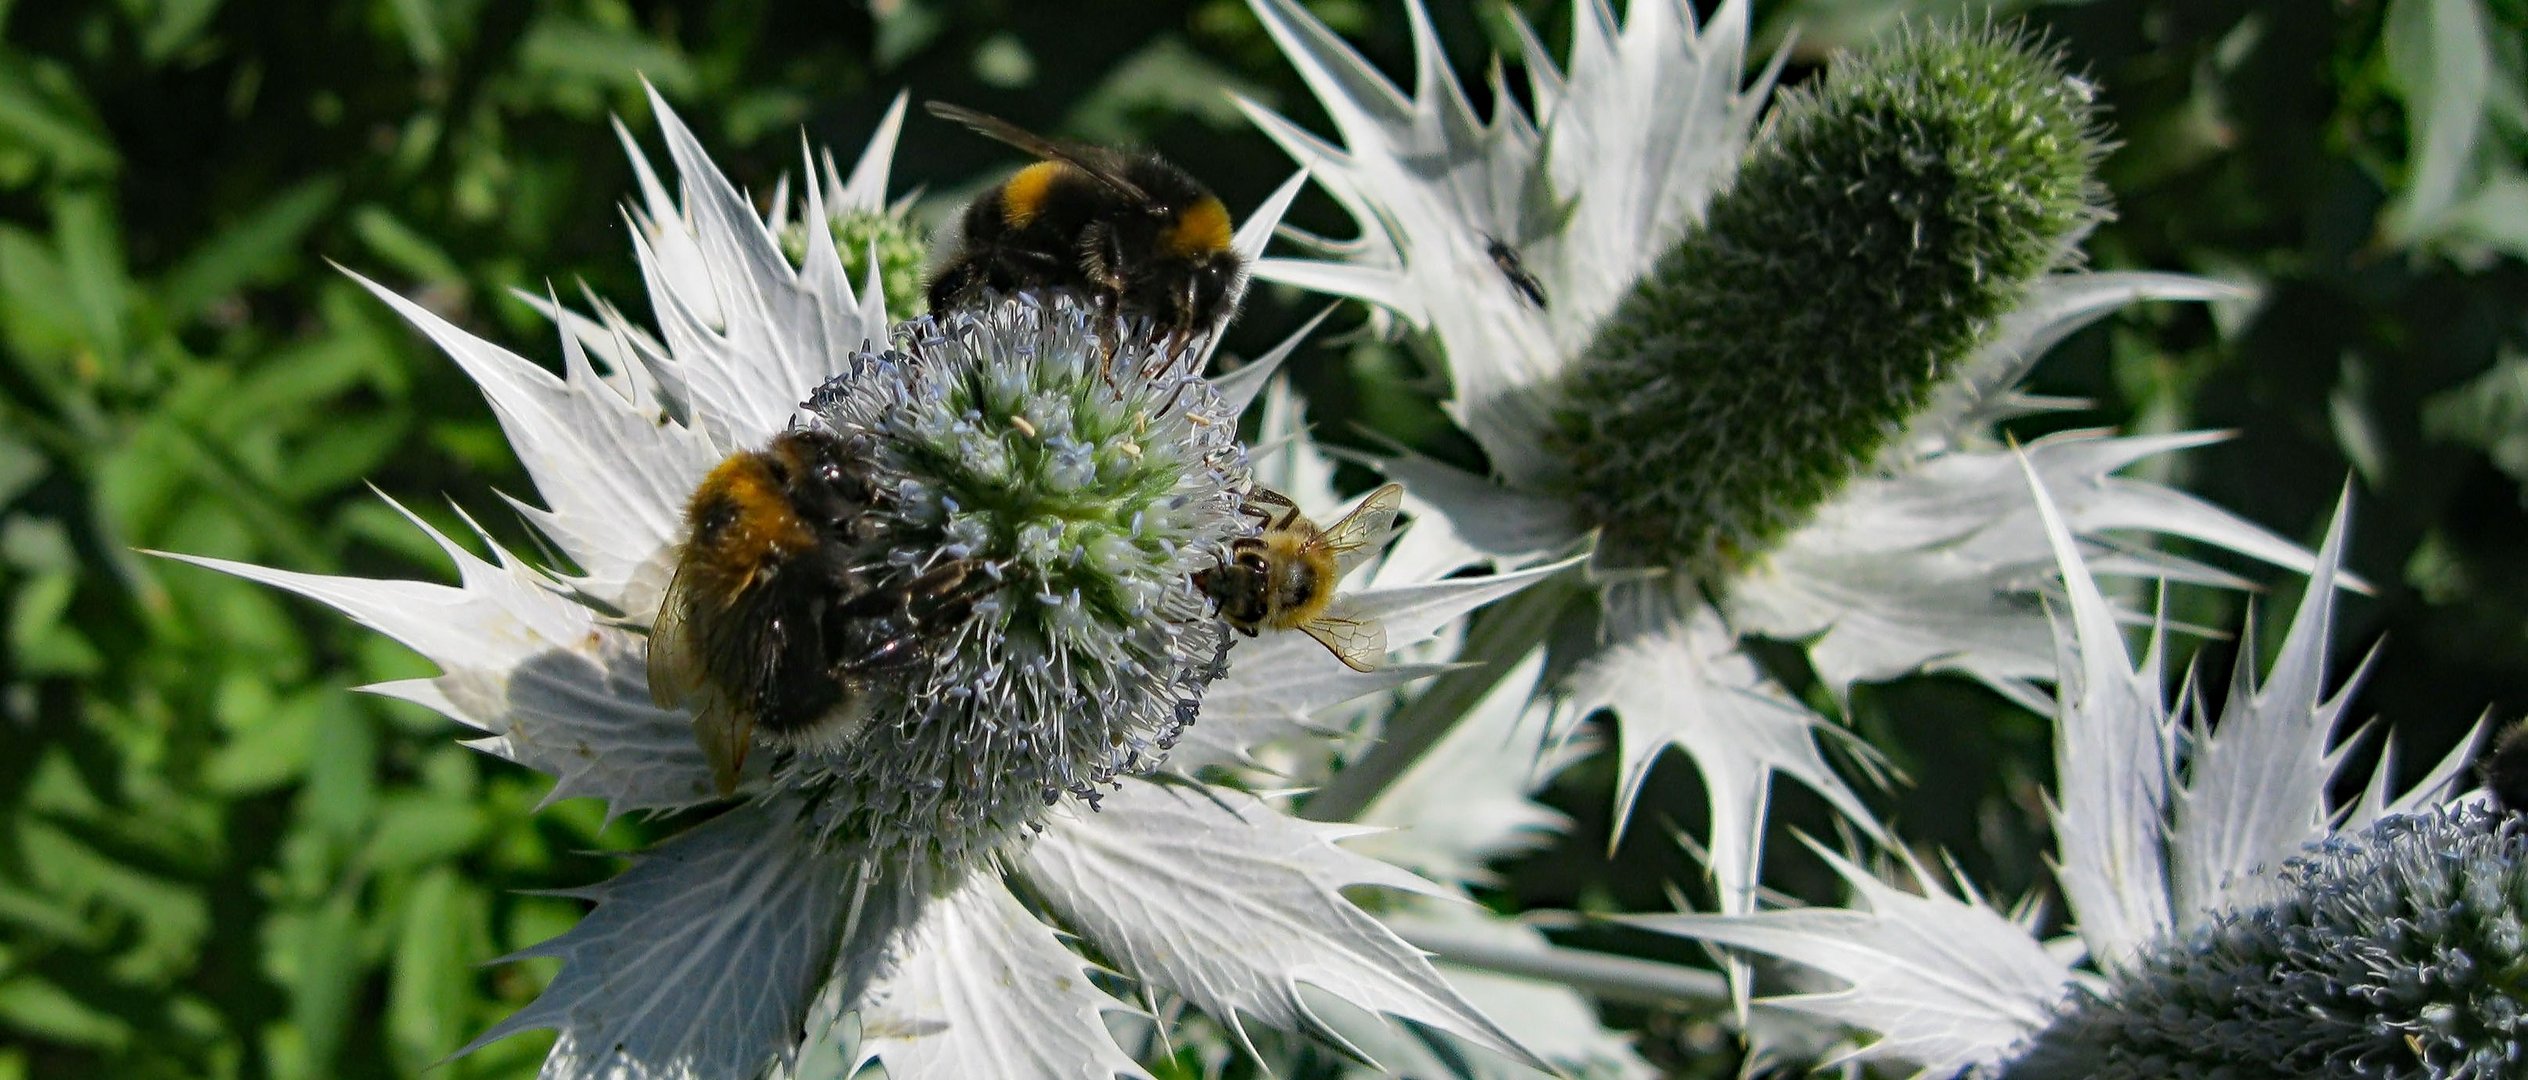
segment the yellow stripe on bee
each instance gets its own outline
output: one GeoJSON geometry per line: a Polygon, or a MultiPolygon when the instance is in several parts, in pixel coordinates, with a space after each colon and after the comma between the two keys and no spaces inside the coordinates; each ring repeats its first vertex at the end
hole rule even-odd
{"type": "Polygon", "coordinates": [[[1045,161],[1028,166],[1011,177],[1001,189],[1002,213],[1005,223],[1012,229],[1024,229],[1042,212],[1049,191],[1057,178],[1068,166],[1059,162],[1045,161]]]}
{"type": "Polygon", "coordinates": [[[1232,244],[1232,230],[1229,216],[1223,204],[1215,197],[1206,196],[1179,213],[1174,221],[1164,230],[1161,239],[1162,246],[1176,257],[1191,258],[1226,250],[1232,244]]]}
{"type": "Polygon", "coordinates": [[[775,480],[761,453],[746,452],[733,455],[713,470],[697,490],[688,509],[688,518],[698,529],[707,510],[716,504],[727,508],[731,517],[711,535],[696,535],[718,572],[736,578],[732,591],[742,591],[765,563],[813,547],[817,540],[775,480]]]}

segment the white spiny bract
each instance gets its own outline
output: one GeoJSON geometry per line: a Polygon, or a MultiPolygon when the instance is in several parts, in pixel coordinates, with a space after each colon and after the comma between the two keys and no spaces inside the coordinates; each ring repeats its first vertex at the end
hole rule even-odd
{"type": "MultiPolygon", "coordinates": [[[[838,252],[832,229],[809,228],[796,258],[781,250],[788,206],[761,217],[656,96],[651,99],[681,178],[674,198],[635,150],[644,199],[630,215],[656,325],[642,327],[594,296],[588,315],[530,296],[563,330],[560,375],[373,285],[481,387],[543,503],[512,501],[570,568],[539,568],[490,542],[490,559],[416,521],[457,564],[458,584],[330,577],[200,558],[191,561],[316,598],[415,649],[441,674],[371,689],[433,708],[480,734],[470,745],[554,776],[553,798],[599,797],[612,814],[689,810],[718,801],[689,713],[650,701],[643,640],[674,568],[686,501],[712,466],[797,424],[854,432],[892,478],[900,559],[977,558],[1002,576],[917,693],[881,705],[849,747],[758,751],[738,781],[739,801],[642,853],[615,879],[574,892],[595,906],[573,929],[524,953],[561,962],[544,994],[474,1044],[541,1027],[557,1031],[547,1080],[702,1080],[846,1076],[873,1059],[896,1078],[1143,1075],[1109,1032],[1115,1014],[1196,1005],[1218,1022],[1325,1031],[1303,994],[1406,1020],[1524,1063],[1537,1061],[1346,893],[1433,886],[1340,844],[1362,829],[1297,820],[1262,798],[1192,778],[1267,741],[1304,734],[1307,716],[1443,669],[1405,663],[1363,675],[1296,632],[1239,640],[1222,675],[1219,628],[1188,577],[1231,528],[1244,466],[1233,425],[1296,338],[1235,376],[1202,381],[1210,343],[1168,372],[1123,328],[1110,370],[1088,315],[1069,299],[1009,297],[938,320],[889,321],[881,251],[838,252]],[[1143,776],[1165,754],[1174,776],[1143,776]],[[1128,980],[1140,1003],[1109,991],[1128,980]]],[[[1553,571],[1451,578],[1445,566],[1350,588],[1407,651],[1472,611],[1553,571]]],[[[881,212],[899,107],[850,177],[807,186],[798,219],[829,221],[828,208],[881,212]]],[[[1252,258],[1299,187],[1293,181],[1252,214],[1235,243],[1252,258]]]]}
{"type": "MultiPolygon", "coordinates": [[[[1584,491],[1562,425],[1591,422],[1572,391],[1600,334],[1668,253],[1693,239],[1763,138],[1753,136],[1773,75],[1745,76],[1746,5],[1729,1],[1700,27],[1677,0],[1632,0],[1620,21],[1602,0],[1575,0],[1567,62],[1525,37],[1526,106],[1499,84],[1489,120],[1477,117],[1418,0],[1406,0],[1417,57],[1408,95],[1291,0],[1250,0],[1340,134],[1333,142],[1250,102],[1246,110],[1360,223],[1358,236],[1318,242],[1328,259],[1262,259],[1257,276],[1364,300],[1413,333],[1448,379],[1447,411],[1485,452],[1492,475],[1474,475],[1407,453],[1380,463],[1408,488],[1408,505],[1454,538],[1458,561],[1526,566],[1582,549],[1597,528],[1592,506],[1621,493],[1584,491]],[[1513,248],[1548,302],[1533,304],[1493,260],[1494,240],[1513,248]]],[[[2235,289],[2165,274],[2062,272],[2020,283],[2013,301],[1977,305],[1967,330],[1943,338],[1972,348],[1893,396],[1908,412],[1869,419],[1830,474],[1801,472],[1800,489],[1775,494],[1800,508],[1759,530],[1760,551],[1721,545],[1664,573],[1620,567],[1622,551],[1599,547],[1598,633],[1556,645],[1588,650],[1544,666],[1560,680],[1543,688],[1576,714],[1608,709],[1617,719],[1619,829],[1660,756],[1673,745],[1695,760],[1710,801],[1709,865],[1722,911],[1752,910],[1771,780],[1779,772],[1814,790],[1867,833],[1879,828],[1816,743],[1824,718],[1781,686],[1740,644],[1751,636],[1801,643],[1821,684],[1839,701],[1854,684],[1934,670],[1963,674],[2035,709],[2054,670],[2034,596],[2051,558],[2014,458],[1993,434],[1999,420],[2063,406],[2016,390],[2027,370],[2063,336],[2137,299],[2240,300],[2235,289]]],[[[2139,461],[2216,440],[2216,436],[2074,432],[2035,442],[2025,452],[2090,551],[2112,532],[2172,535],[2297,570],[2309,565],[2305,550],[2177,490],[2116,474],[2139,461]]],[[[1770,447],[1752,439],[1723,442],[1639,473],[1665,483],[1722,485],[1760,474],[1770,447]]],[[[1771,430],[1857,390],[1823,374],[1740,400],[1761,412],[1744,430],[1771,430]]],[[[2236,586],[2239,579],[2129,541],[2101,569],[2236,586]]],[[[2088,216],[2085,177],[1993,196],[2003,206],[2035,191],[2046,209],[2028,220],[2076,229],[2088,216]]],[[[1740,310],[1803,314],[1826,339],[1867,341],[1876,329],[1801,305],[1801,295],[1729,297],[1740,310]]],[[[2086,160],[2083,122],[2075,118],[1996,138],[2040,144],[2055,162],[2086,160]]],[[[1929,100],[1975,72],[1934,63],[1880,97],[1929,100]]],[[[2059,262],[2077,235],[2047,238],[2037,259],[2023,237],[2011,243],[2013,273],[2059,262]]],[[[1845,252],[1832,238],[1757,235],[1748,240],[1807,245],[1819,258],[1845,252]]],[[[1661,384],[1644,402],[1700,393],[1701,379],[1661,384]]],[[[1837,358],[1803,354],[1783,360],[1807,371],[1837,358]]],[[[2083,98],[2087,88],[2061,79],[2056,102],[2083,98]]],[[[1803,189],[1825,198],[1844,188],[1815,177],[1803,189]]],[[[1703,407],[1705,431],[1740,430],[1703,407]]],[[[1932,318],[1930,297],[1892,318],[1932,318]]],[[[1690,283],[1704,291],[1746,287],[1735,280],[1690,283]]],[[[1691,341],[1688,328],[1666,327],[1662,341],[1691,341]]],[[[1998,115],[1977,100],[1961,111],[1988,119],[1998,115]]],[[[1927,252],[1928,266],[1973,252],[1927,252]]]]}
{"type": "MultiPolygon", "coordinates": [[[[2397,1026],[2428,1023],[2431,1002],[2498,998],[2455,985],[2446,995],[2406,984],[2451,977],[2477,959],[2520,954],[2498,918],[2483,922],[2497,948],[2425,962],[2394,959],[2441,952],[2431,930],[2471,902],[2450,883],[2517,889],[2516,828],[2477,829],[2480,816],[2452,809],[2481,729],[2401,797],[2388,797],[2394,757],[2388,754],[2354,804],[2329,808],[2325,793],[2346,776],[2340,719],[2359,674],[2329,694],[2325,666],[2347,521],[2339,509],[2286,639],[2264,680],[2243,668],[2215,723],[2197,694],[2168,706],[2156,641],[2138,664],[2129,657],[2117,613],[2099,590],[2066,525],[2040,491],[2037,509],[2060,564],[2067,596],[2054,621],[2061,687],[2056,701],[2055,869],[2076,940],[2040,941],[2027,917],[2006,917],[1969,888],[1960,899],[1941,893],[1924,867],[1905,859],[1925,896],[1879,880],[1853,861],[1827,856],[1854,890],[1852,904],[1739,914],[1642,916],[1629,920],[1646,928],[1763,953],[1820,972],[1842,988],[1758,1001],[1849,1027],[1865,1039],[1858,1056],[1916,1068],[1924,1076],[2318,1075],[2351,1059],[2325,1056],[2358,1040],[2323,1015],[2322,995],[2282,1000],[2248,988],[2296,977],[2310,990],[2324,981],[2375,1009],[2411,1008],[2352,1024],[2372,1046],[2400,1043],[2397,1026]],[[2303,1070],[2269,1051],[2294,1008],[2312,1045],[2334,1037],[2303,1070]],[[2117,1050],[2135,1069],[2096,1072],[2115,1032],[2172,1034],[2209,1058],[2165,1054],[2168,1045],[2138,1038],[2117,1050]],[[2417,846],[2461,833],[2485,837],[2442,849],[2417,846]],[[2425,815],[2422,824],[2372,825],[2405,814],[2425,815]],[[2011,1064],[2045,1044],[2023,1074],[2011,1064]],[[2216,1058],[2234,1069],[2183,1070],[2216,1058]],[[2355,930],[2380,936],[2367,944],[2350,940],[2355,930]]],[[[2517,1030],[2514,1016],[2445,1016],[2467,1031],[2517,1030]]],[[[2426,1038],[2431,1061],[2452,1065],[2467,1054],[2426,1038]]]]}

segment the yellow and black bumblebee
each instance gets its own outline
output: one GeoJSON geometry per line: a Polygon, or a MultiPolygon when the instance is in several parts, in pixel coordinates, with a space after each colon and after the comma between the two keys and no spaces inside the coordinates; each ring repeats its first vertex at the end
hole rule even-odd
{"type": "Polygon", "coordinates": [[[1404,488],[1389,484],[1373,491],[1333,526],[1323,528],[1304,516],[1286,495],[1259,486],[1249,493],[1243,509],[1261,521],[1257,534],[1232,540],[1221,566],[1195,574],[1195,585],[1214,601],[1223,620],[1251,638],[1264,629],[1305,632],[1346,665],[1360,672],[1374,671],[1384,660],[1387,634],[1379,620],[1350,597],[1336,595],[1340,579],[1382,549],[1392,534],[1404,488]]]}
{"type": "Polygon", "coordinates": [[[1040,158],[969,204],[952,231],[939,239],[926,295],[935,316],[973,302],[984,290],[1071,289],[1089,296],[1113,314],[1152,319],[1155,336],[1179,341],[1218,329],[1232,313],[1246,281],[1246,261],[1233,250],[1232,221],[1223,203],[1191,175],[1155,155],[1045,139],[998,118],[945,103],[929,102],[928,111],[1040,158]]]}
{"type": "Polygon", "coordinates": [[[759,732],[777,746],[830,746],[850,737],[866,718],[872,693],[885,679],[912,680],[996,581],[977,560],[947,560],[922,568],[892,567],[885,558],[890,517],[877,512],[885,488],[866,456],[834,434],[794,429],[775,438],[765,450],[735,453],[710,472],[687,503],[685,540],[649,639],[647,677],[652,700],[662,708],[687,707],[720,794],[730,794],[759,732]]]}

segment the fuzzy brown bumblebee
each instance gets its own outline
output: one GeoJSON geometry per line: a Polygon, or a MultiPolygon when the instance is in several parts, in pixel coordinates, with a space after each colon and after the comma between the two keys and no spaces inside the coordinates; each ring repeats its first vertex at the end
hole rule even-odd
{"type": "Polygon", "coordinates": [[[1196,583],[1217,604],[1222,619],[1250,637],[1264,629],[1301,631],[1316,640],[1346,665],[1361,672],[1374,671],[1385,658],[1385,627],[1350,599],[1335,593],[1340,579],[1384,546],[1401,503],[1402,486],[1390,483],[1372,492],[1332,527],[1321,527],[1301,515],[1289,497],[1259,487],[1247,495],[1246,509],[1263,520],[1258,534],[1233,540],[1220,567],[1196,575],[1196,583]]]}
{"type": "Polygon", "coordinates": [[[948,560],[915,569],[888,565],[889,519],[876,512],[887,495],[880,478],[844,440],[820,431],[794,430],[777,436],[765,450],[733,454],[709,474],[687,503],[687,535],[649,638],[648,681],[653,701],[662,707],[688,706],[720,794],[730,793],[759,730],[774,744],[826,746],[851,736],[865,718],[870,696],[884,680],[912,678],[994,583],[987,568],[972,560],[948,560]]]}
{"type": "Polygon", "coordinates": [[[929,276],[927,300],[934,316],[971,304],[986,290],[1071,289],[1091,298],[1113,314],[1151,319],[1156,337],[1178,341],[1218,329],[1232,313],[1244,287],[1247,264],[1232,248],[1232,223],[1223,203],[1191,175],[1154,155],[1051,140],[974,110],[932,101],[927,110],[1040,158],[975,200],[934,247],[940,253],[929,276]]]}

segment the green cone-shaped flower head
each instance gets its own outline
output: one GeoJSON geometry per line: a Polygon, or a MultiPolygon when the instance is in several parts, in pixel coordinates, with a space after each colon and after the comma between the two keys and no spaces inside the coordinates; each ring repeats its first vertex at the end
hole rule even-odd
{"type": "Polygon", "coordinates": [[[1643,277],[1600,329],[1576,370],[1562,426],[1579,496],[1622,558],[1686,567],[1710,584],[1762,551],[1868,465],[1943,377],[1965,361],[2030,280],[2062,260],[2102,203],[2091,173],[2101,151],[2089,88],[2014,33],[1935,29],[1905,32],[1881,48],[1843,61],[1816,86],[1788,93],[1727,192],[1710,205],[1705,220],[1643,277]]]}
{"type": "Polygon", "coordinates": [[[2167,946],[2117,979],[2105,996],[2081,998],[2005,1075],[2012,1079],[2302,1076],[2514,1077],[2528,1070],[2528,826],[2515,813],[2458,805],[2382,821],[2364,833],[2330,839],[2284,868],[2290,895],[2269,907],[2226,914],[2188,941],[2167,946]]]}

